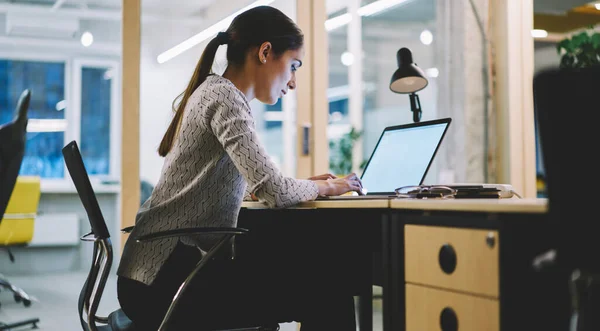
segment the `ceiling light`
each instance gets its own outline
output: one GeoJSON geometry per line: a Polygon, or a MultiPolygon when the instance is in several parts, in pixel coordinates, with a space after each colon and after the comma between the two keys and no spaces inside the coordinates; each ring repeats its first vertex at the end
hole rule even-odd
{"type": "Polygon", "coordinates": [[[346,13],[330,19],[326,20],[325,25],[326,31],[330,31],[345,25],[349,23],[352,19],[352,16],[348,13],[346,13]]]}
{"type": "Polygon", "coordinates": [[[351,53],[347,51],[341,55],[341,60],[342,64],[346,66],[350,66],[353,64],[354,60],[354,55],[351,53]]]}
{"type": "Polygon", "coordinates": [[[429,45],[431,44],[433,40],[433,36],[432,32],[428,30],[424,30],[420,35],[420,39],[423,44],[425,45],[429,45]]]}
{"type": "Polygon", "coordinates": [[[600,10],[600,3],[596,3],[595,6],[596,9],[599,10],[600,10]]]}
{"type": "Polygon", "coordinates": [[[363,6],[358,9],[358,14],[361,16],[370,16],[387,9],[403,3],[410,0],[380,0],[371,3],[367,5],[363,6]]]}
{"type": "Polygon", "coordinates": [[[548,32],[545,30],[539,29],[535,29],[531,31],[531,33],[532,37],[537,38],[545,38],[548,36],[548,32]]]}
{"type": "MultiPolygon", "coordinates": [[[[380,0],[371,3],[367,5],[361,7],[357,10],[358,16],[368,16],[373,15],[387,9],[413,0],[380,0]]],[[[348,13],[346,13],[327,20],[326,19],[325,25],[327,32],[347,24],[352,20],[352,16],[348,13]]]]}
{"type": "Polygon", "coordinates": [[[104,80],[109,80],[113,78],[114,76],[114,70],[112,69],[108,69],[104,72],[103,77],[104,80]]]}
{"type": "Polygon", "coordinates": [[[199,44],[227,28],[235,17],[243,12],[255,7],[264,5],[268,5],[275,0],[260,0],[254,2],[204,30],[182,42],[179,44],[160,54],[157,58],[158,63],[163,63],[179,55],[185,51],[199,44]]]}
{"type": "Polygon", "coordinates": [[[55,107],[56,111],[61,111],[65,109],[67,104],[66,105],[66,100],[62,100],[58,102],[57,103],[55,107]]]}
{"type": "Polygon", "coordinates": [[[434,67],[433,68],[429,68],[425,70],[425,72],[428,76],[432,78],[436,78],[439,77],[439,69],[434,67]]]}
{"type": "Polygon", "coordinates": [[[92,33],[88,31],[85,31],[81,36],[81,42],[83,46],[88,47],[93,43],[94,39],[92,33]]]}

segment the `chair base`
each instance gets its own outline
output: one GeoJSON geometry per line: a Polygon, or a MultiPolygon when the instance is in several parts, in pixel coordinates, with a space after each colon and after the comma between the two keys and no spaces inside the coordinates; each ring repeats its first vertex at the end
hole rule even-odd
{"type": "Polygon", "coordinates": [[[14,328],[20,327],[28,325],[31,325],[33,329],[37,329],[37,323],[41,322],[40,321],[39,318],[33,318],[26,320],[12,323],[8,324],[2,323],[0,321],[0,330],[10,330],[14,328]]]}
{"type": "MultiPolygon", "coordinates": [[[[12,292],[14,296],[15,302],[22,302],[25,307],[29,307],[31,305],[32,299],[27,293],[20,288],[13,285],[2,275],[0,273],[0,289],[6,289],[12,292]]],[[[37,325],[40,321],[38,317],[29,319],[17,322],[9,323],[8,324],[0,322],[0,330],[10,330],[19,327],[30,325],[35,329],[37,329],[37,325]]]]}
{"type": "Polygon", "coordinates": [[[14,297],[15,302],[22,302],[25,307],[29,307],[31,304],[33,300],[25,291],[20,288],[15,286],[8,281],[4,276],[0,274],[0,289],[6,289],[12,292],[14,297]]]}

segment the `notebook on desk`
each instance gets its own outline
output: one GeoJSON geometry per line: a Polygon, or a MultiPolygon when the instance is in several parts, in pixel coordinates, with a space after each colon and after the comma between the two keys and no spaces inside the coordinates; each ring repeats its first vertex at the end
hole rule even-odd
{"type": "Polygon", "coordinates": [[[424,180],[451,122],[451,117],[441,119],[388,127],[384,129],[360,177],[366,194],[361,196],[355,195],[350,195],[319,197],[318,200],[362,199],[371,199],[392,198],[396,196],[395,189],[403,186],[422,185],[424,180]]]}

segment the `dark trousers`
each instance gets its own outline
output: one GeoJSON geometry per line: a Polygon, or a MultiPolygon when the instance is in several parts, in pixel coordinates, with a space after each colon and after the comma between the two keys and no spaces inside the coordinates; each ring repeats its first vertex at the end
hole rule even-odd
{"type": "MultiPolygon", "coordinates": [[[[275,324],[294,321],[302,323],[302,331],[356,331],[353,296],[360,294],[361,290],[371,286],[369,262],[361,263],[358,255],[344,250],[343,254],[347,259],[340,259],[341,252],[332,252],[311,257],[312,252],[289,241],[290,245],[281,243],[276,247],[252,240],[237,244],[238,255],[234,261],[223,258],[210,261],[201,271],[183,294],[171,321],[171,330],[213,330],[275,324]]],[[[131,318],[138,329],[147,330],[156,330],[167,310],[175,293],[200,258],[198,249],[179,244],[151,286],[121,277],[118,280],[118,298],[124,312],[131,318]]]]}

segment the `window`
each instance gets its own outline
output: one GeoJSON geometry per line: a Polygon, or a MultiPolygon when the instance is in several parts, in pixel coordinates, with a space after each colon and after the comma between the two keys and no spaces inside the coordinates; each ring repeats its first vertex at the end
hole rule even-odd
{"type": "Polygon", "coordinates": [[[74,103],[80,118],[75,120],[79,123],[80,132],[74,136],[79,136],[80,145],[82,156],[89,174],[104,177],[116,177],[118,170],[117,162],[118,158],[117,151],[119,142],[118,135],[118,114],[114,112],[118,107],[116,96],[118,92],[117,87],[117,63],[102,61],[78,60],[74,63],[75,71],[74,88],[75,94],[74,103]]]}
{"type": "Polygon", "coordinates": [[[64,177],[64,165],[62,158],[61,149],[64,145],[65,137],[65,62],[27,61],[0,59],[0,122],[5,123],[13,119],[17,101],[23,90],[30,89],[32,93],[28,115],[29,121],[25,154],[21,168],[20,175],[38,175],[45,178],[59,178],[64,177]]]}
{"type": "Polygon", "coordinates": [[[4,58],[0,57],[0,123],[5,123],[13,119],[18,98],[23,90],[30,89],[32,93],[29,111],[29,120],[25,155],[20,171],[20,175],[39,175],[45,180],[62,180],[67,176],[61,151],[63,146],[71,140],[77,140],[87,169],[91,176],[114,177],[118,172],[117,156],[118,118],[115,114],[118,106],[116,81],[118,82],[117,62],[105,61],[54,59],[4,58]]]}

